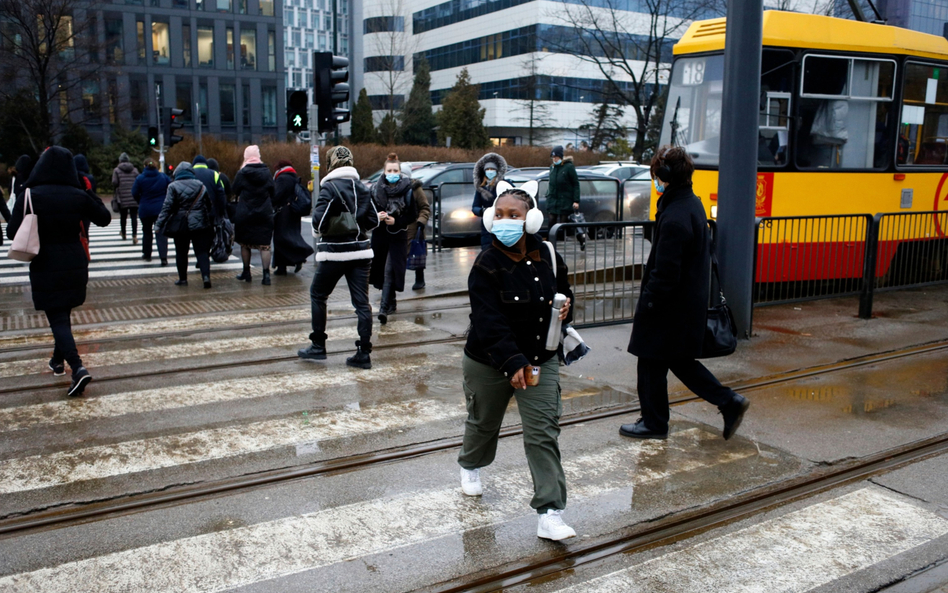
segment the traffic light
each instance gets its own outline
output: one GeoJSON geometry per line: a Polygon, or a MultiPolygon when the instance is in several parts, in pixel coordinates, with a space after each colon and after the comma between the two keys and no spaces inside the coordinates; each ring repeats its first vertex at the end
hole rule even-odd
{"type": "Polygon", "coordinates": [[[163,118],[162,118],[164,137],[164,144],[165,148],[169,148],[173,146],[177,143],[183,140],[182,136],[174,135],[174,131],[183,128],[183,124],[179,122],[184,110],[168,107],[163,108],[163,118]]]}
{"type": "Polygon", "coordinates": [[[329,132],[339,124],[350,120],[349,101],[348,69],[349,62],[347,58],[339,56],[335,56],[330,52],[314,52],[314,89],[316,102],[318,109],[318,132],[329,132]]]}
{"type": "Polygon", "coordinates": [[[306,91],[296,91],[288,92],[287,101],[287,130],[297,134],[308,129],[308,114],[307,110],[308,104],[308,96],[306,91]]]}
{"type": "Polygon", "coordinates": [[[148,142],[151,147],[158,147],[159,143],[159,134],[157,126],[150,126],[148,129],[148,142]]]}

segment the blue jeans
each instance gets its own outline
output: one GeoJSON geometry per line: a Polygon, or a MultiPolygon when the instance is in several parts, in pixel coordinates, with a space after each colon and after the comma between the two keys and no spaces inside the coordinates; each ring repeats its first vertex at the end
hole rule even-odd
{"type": "Polygon", "coordinates": [[[368,291],[371,259],[344,262],[328,261],[319,261],[311,287],[312,332],[309,337],[314,344],[324,345],[327,338],[326,330],[327,318],[327,300],[341,278],[345,277],[348,287],[352,304],[356,311],[358,320],[358,331],[363,351],[371,351],[372,313],[368,291]]]}

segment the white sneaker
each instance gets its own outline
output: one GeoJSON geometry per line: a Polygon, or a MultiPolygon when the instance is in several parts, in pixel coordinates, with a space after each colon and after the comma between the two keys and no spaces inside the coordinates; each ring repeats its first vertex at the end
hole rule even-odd
{"type": "Polygon", "coordinates": [[[544,514],[539,516],[537,537],[557,541],[577,536],[575,530],[564,523],[561,516],[562,510],[551,510],[544,514]]]}
{"type": "Polygon", "coordinates": [[[470,496],[478,496],[482,495],[482,487],[479,475],[479,469],[468,470],[462,467],[460,468],[461,486],[464,494],[470,496]]]}

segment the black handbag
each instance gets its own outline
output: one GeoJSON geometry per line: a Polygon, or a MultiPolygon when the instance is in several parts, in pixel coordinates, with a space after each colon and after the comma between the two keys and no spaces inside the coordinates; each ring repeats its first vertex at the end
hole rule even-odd
{"type": "Polygon", "coordinates": [[[234,226],[228,219],[222,218],[215,224],[215,232],[210,253],[211,258],[217,263],[224,263],[229,259],[233,251],[234,237],[234,226]]]}
{"type": "Polygon", "coordinates": [[[327,221],[326,228],[320,233],[326,236],[338,237],[358,235],[360,231],[355,213],[349,211],[348,206],[333,184],[327,184],[339,199],[342,205],[344,210],[327,221]]]}
{"type": "Polygon", "coordinates": [[[711,242],[711,282],[708,314],[701,358],[711,358],[727,356],[733,353],[737,346],[737,331],[732,312],[727,304],[719,279],[718,266],[715,251],[715,240],[711,242]]]}
{"type": "Polygon", "coordinates": [[[190,230],[189,223],[189,216],[192,210],[205,193],[205,189],[203,183],[197,196],[191,204],[187,211],[182,214],[180,210],[168,220],[163,230],[162,234],[169,238],[182,237],[186,235],[190,230]]]}
{"type": "Polygon", "coordinates": [[[415,238],[410,243],[406,267],[409,270],[424,270],[426,266],[427,250],[427,245],[424,236],[424,227],[419,225],[415,238]]]}
{"type": "Polygon", "coordinates": [[[294,200],[289,203],[290,210],[296,215],[305,216],[311,214],[312,203],[312,199],[309,192],[303,187],[302,182],[298,182],[295,186],[295,191],[294,200]]]}

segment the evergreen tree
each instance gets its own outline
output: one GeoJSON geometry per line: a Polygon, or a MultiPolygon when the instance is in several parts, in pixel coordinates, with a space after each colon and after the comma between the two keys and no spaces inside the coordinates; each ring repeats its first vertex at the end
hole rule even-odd
{"type": "Polygon", "coordinates": [[[365,87],[360,92],[356,104],[353,109],[351,120],[351,132],[350,141],[355,144],[376,142],[377,136],[373,120],[373,111],[365,87]]]}
{"type": "Polygon", "coordinates": [[[429,65],[422,56],[414,65],[415,71],[413,85],[403,111],[402,124],[399,133],[400,141],[405,144],[422,145],[430,144],[433,131],[437,124],[436,118],[433,112],[430,91],[431,78],[429,65]]]}
{"type": "Polygon", "coordinates": [[[605,101],[594,108],[591,115],[593,121],[579,126],[579,130],[588,132],[590,136],[589,143],[590,149],[596,151],[604,151],[614,140],[628,137],[628,129],[620,123],[624,115],[623,110],[615,105],[611,105],[605,101]]]}
{"type": "Polygon", "coordinates": [[[449,136],[452,140],[452,146],[467,149],[487,148],[490,143],[488,134],[483,122],[486,110],[481,108],[478,100],[479,90],[478,85],[472,84],[467,69],[461,70],[455,85],[444,99],[439,117],[439,140],[444,144],[449,136]]]}
{"type": "Polygon", "coordinates": [[[386,113],[378,127],[378,143],[389,146],[394,145],[398,129],[398,124],[395,116],[391,113],[386,113]]]}

